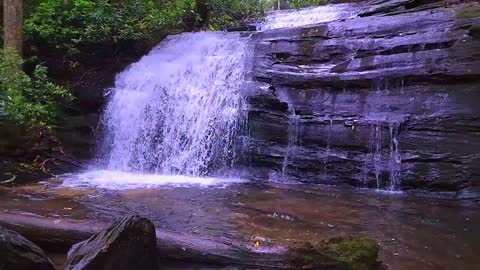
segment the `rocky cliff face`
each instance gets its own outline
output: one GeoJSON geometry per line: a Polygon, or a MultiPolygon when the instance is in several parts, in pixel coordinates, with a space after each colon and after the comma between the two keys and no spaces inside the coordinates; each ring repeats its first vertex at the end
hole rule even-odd
{"type": "Polygon", "coordinates": [[[357,3],[339,5],[340,13],[348,16],[313,25],[268,30],[254,34],[255,48],[253,75],[258,87],[256,93],[250,97],[248,164],[259,178],[333,184],[345,184],[391,190],[415,188],[438,191],[455,191],[460,197],[478,194],[480,167],[480,41],[474,30],[480,25],[480,4],[475,2],[398,0],[357,3]]]}

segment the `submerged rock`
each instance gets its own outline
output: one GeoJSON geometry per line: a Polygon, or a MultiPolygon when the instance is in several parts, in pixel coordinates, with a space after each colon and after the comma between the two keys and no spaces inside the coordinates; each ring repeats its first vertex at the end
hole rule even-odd
{"type": "Polygon", "coordinates": [[[14,231],[0,227],[0,270],[53,270],[54,268],[52,263],[41,248],[21,235],[14,231]]]}
{"type": "Polygon", "coordinates": [[[301,266],[302,268],[317,269],[321,267],[323,269],[341,269],[362,270],[379,269],[382,265],[377,261],[379,250],[377,243],[373,240],[366,236],[357,236],[359,237],[335,238],[329,240],[316,243],[304,243],[292,248],[288,258],[293,265],[301,266]]]}
{"type": "Polygon", "coordinates": [[[90,238],[73,246],[68,253],[67,260],[64,267],[65,270],[75,269],[76,270],[127,270],[131,269],[154,270],[158,269],[157,250],[155,227],[151,221],[134,214],[121,219],[112,224],[109,228],[97,233],[90,238]]]}

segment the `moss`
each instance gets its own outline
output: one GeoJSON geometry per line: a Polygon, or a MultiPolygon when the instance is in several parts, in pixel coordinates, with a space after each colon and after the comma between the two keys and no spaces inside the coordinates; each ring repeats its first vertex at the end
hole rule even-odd
{"type": "Polygon", "coordinates": [[[346,265],[348,269],[357,270],[365,270],[374,268],[377,263],[377,259],[379,250],[376,242],[370,238],[364,235],[354,238],[341,238],[333,239],[326,243],[326,247],[329,254],[339,261],[346,265]]]}
{"type": "Polygon", "coordinates": [[[319,249],[315,246],[308,242],[306,243],[302,243],[290,246],[290,253],[288,257],[288,260],[290,264],[296,267],[310,269],[325,268],[326,265],[336,265],[341,266],[341,264],[333,258],[325,253],[323,249],[319,249]]]}
{"type": "Polygon", "coordinates": [[[478,17],[480,17],[480,7],[468,7],[458,11],[457,17],[460,19],[468,19],[478,17]]]}
{"type": "Polygon", "coordinates": [[[356,237],[336,238],[316,243],[302,243],[290,247],[289,262],[296,267],[317,269],[324,268],[360,270],[378,269],[379,264],[377,260],[379,249],[377,243],[366,235],[356,237]]]}
{"type": "Polygon", "coordinates": [[[479,7],[475,7],[469,6],[457,11],[457,18],[461,20],[465,20],[469,24],[468,35],[472,37],[477,40],[479,40],[480,38],[480,5],[479,7]]]}
{"type": "Polygon", "coordinates": [[[468,34],[475,39],[479,39],[480,41],[480,24],[476,24],[474,25],[469,29],[469,33],[468,34]]]}

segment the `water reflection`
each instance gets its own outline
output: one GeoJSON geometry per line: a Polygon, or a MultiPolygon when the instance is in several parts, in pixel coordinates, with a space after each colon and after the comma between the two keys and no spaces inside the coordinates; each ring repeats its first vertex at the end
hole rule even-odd
{"type": "Polygon", "coordinates": [[[390,269],[473,269],[480,264],[480,235],[474,230],[480,223],[479,204],[405,194],[387,194],[371,191],[300,185],[269,185],[235,184],[223,188],[201,187],[167,187],[151,189],[133,189],[116,191],[97,189],[70,189],[51,182],[22,188],[0,190],[0,211],[7,213],[18,213],[58,218],[111,220],[128,213],[138,213],[151,219],[159,228],[212,238],[235,239],[253,243],[257,239],[272,243],[299,240],[315,241],[329,237],[365,233],[376,239],[381,247],[381,258],[390,269]]]}

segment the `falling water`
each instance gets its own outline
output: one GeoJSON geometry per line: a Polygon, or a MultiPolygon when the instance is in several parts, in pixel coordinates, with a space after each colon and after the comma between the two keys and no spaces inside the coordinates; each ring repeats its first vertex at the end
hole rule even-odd
{"type": "Polygon", "coordinates": [[[327,116],[327,117],[329,124],[327,136],[327,143],[325,152],[324,157],[322,160],[322,161],[324,168],[324,179],[327,179],[328,174],[327,173],[327,167],[329,160],[331,152],[331,136],[333,124],[333,118],[329,116],[327,116]]]}
{"type": "Polygon", "coordinates": [[[380,189],[381,184],[380,179],[381,168],[382,156],[382,135],[381,124],[379,123],[374,123],[373,125],[372,123],[373,134],[371,137],[372,154],[372,158],[375,177],[376,185],[376,189],[380,189]]]}
{"type": "Polygon", "coordinates": [[[389,123],[390,144],[390,148],[389,169],[390,183],[387,190],[394,191],[398,189],[400,178],[400,172],[401,158],[398,139],[399,129],[399,125],[396,123],[389,123]]]}
{"type": "Polygon", "coordinates": [[[355,17],[358,13],[358,9],[352,9],[350,4],[338,4],[336,5],[327,5],[315,7],[296,10],[297,9],[270,12],[263,23],[258,26],[258,30],[265,30],[289,27],[296,27],[306,25],[314,24],[355,17]]]}
{"type": "Polygon", "coordinates": [[[289,163],[289,159],[294,156],[295,156],[298,142],[299,132],[299,117],[295,112],[294,108],[290,105],[289,106],[289,110],[290,114],[289,116],[288,139],[288,143],[284,156],[284,158],[282,166],[282,177],[285,177],[289,163]]]}
{"type": "Polygon", "coordinates": [[[401,156],[398,138],[400,131],[400,123],[392,120],[387,120],[388,118],[371,120],[372,131],[370,137],[370,159],[365,160],[364,171],[364,182],[368,183],[367,174],[368,168],[372,169],[375,176],[376,189],[384,189],[390,191],[395,191],[399,188],[401,177],[400,173],[401,167],[401,156]],[[388,133],[389,146],[388,151],[384,151],[383,146],[384,139],[383,132],[388,127],[388,133]],[[383,184],[381,178],[382,172],[386,172],[388,175],[388,183],[383,184]]]}
{"type": "Polygon", "coordinates": [[[247,73],[248,38],[236,33],[221,33],[205,32],[203,33],[186,33],[169,37],[150,53],[118,75],[102,120],[103,126],[102,132],[101,157],[109,170],[175,175],[202,176],[231,165],[235,159],[236,133],[242,122],[242,108],[244,100],[240,92],[247,73]]]}

